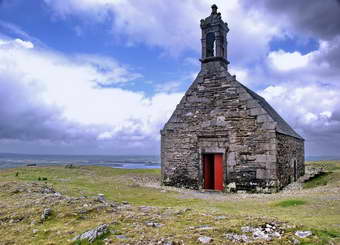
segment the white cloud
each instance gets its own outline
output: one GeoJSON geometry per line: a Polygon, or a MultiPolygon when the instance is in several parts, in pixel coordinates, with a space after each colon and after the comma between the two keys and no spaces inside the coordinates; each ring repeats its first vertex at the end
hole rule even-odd
{"type": "Polygon", "coordinates": [[[24,41],[20,39],[15,39],[15,42],[19,45],[25,48],[26,48],[30,49],[34,47],[34,44],[32,42],[28,41],[24,41]]]}
{"type": "MultiPolygon", "coordinates": [[[[314,155],[323,154],[328,151],[327,146],[334,150],[335,145],[330,146],[330,141],[339,136],[340,132],[340,119],[332,116],[339,111],[340,105],[340,99],[337,95],[340,93],[340,89],[335,87],[330,88],[318,85],[306,85],[297,87],[293,84],[288,83],[275,86],[271,86],[259,92],[260,94],[301,134],[305,137],[307,146],[306,150],[308,155],[314,155]],[[319,142],[316,145],[313,141],[319,142]]],[[[335,154],[335,150],[334,152],[328,154],[335,154]]],[[[335,147],[339,147],[338,143],[335,147]]]]}
{"type": "Polygon", "coordinates": [[[244,69],[240,67],[231,67],[229,70],[229,71],[231,74],[235,74],[237,80],[242,83],[246,85],[248,82],[248,70],[244,69]]]}
{"type": "Polygon", "coordinates": [[[268,57],[270,64],[274,66],[275,69],[282,71],[286,71],[294,69],[306,67],[309,63],[311,58],[311,54],[302,55],[301,53],[296,51],[291,53],[283,51],[284,50],[280,50],[278,51],[274,51],[270,53],[269,53],[268,57]]]}
{"type": "Polygon", "coordinates": [[[171,92],[178,91],[181,84],[181,82],[179,81],[169,81],[171,82],[160,83],[162,84],[157,84],[155,87],[157,92],[171,92]]]}
{"type": "MultiPolygon", "coordinates": [[[[56,133],[65,132],[63,138],[72,140],[72,132],[77,134],[77,138],[96,140],[111,140],[112,149],[129,138],[136,140],[158,140],[160,128],[169,117],[182,95],[181,93],[159,93],[147,98],[142,92],[134,92],[115,87],[101,87],[102,84],[113,84],[131,81],[141,76],[111,59],[104,57],[81,55],[75,58],[71,58],[51,51],[36,49],[22,40],[15,40],[11,41],[0,41],[0,85],[3,89],[6,84],[13,84],[14,88],[8,87],[7,95],[1,99],[7,101],[15,91],[17,87],[24,89],[25,97],[21,97],[25,102],[19,105],[20,110],[13,104],[13,113],[28,114],[40,116],[39,126],[53,123],[53,130],[59,129],[56,133]],[[38,113],[41,108],[45,108],[47,113],[45,117],[38,113]],[[11,83],[7,82],[11,76],[11,83]]],[[[25,125],[24,118],[21,123],[16,122],[17,126],[23,130],[17,130],[12,134],[28,134],[31,125],[25,125]]],[[[19,135],[13,135],[6,138],[23,138],[19,135]]],[[[139,144],[142,148],[145,144],[139,144]]]]}
{"type": "Polygon", "coordinates": [[[66,19],[69,15],[81,17],[86,24],[89,18],[92,20],[100,22],[107,21],[112,21],[112,32],[116,35],[123,36],[125,43],[130,44],[143,43],[152,46],[160,47],[169,54],[176,55],[188,50],[195,50],[199,56],[201,43],[200,42],[201,34],[199,24],[200,19],[207,17],[211,11],[210,7],[214,2],[218,5],[224,19],[228,23],[231,30],[229,36],[229,51],[231,63],[248,63],[263,58],[268,50],[268,43],[274,35],[278,33],[277,28],[261,16],[255,11],[249,11],[244,9],[238,0],[227,1],[221,0],[178,0],[168,1],[150,0],[146,1],[134,0],[117,1],[105,0],[60,0],[56,1],[48,0],[44,1],[54,12],[58,16],[66,19]]]}

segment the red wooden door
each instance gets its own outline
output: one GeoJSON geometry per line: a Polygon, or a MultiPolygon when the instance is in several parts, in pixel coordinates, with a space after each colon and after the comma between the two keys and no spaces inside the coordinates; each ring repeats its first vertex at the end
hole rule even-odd
{"type": "Polygon", "coordinates": [[[214,189],[217,190],[223,190],[223,177],[224,173],[223,168],[223,155],[221,154],[215,154],[214,157],[214,189]]]}

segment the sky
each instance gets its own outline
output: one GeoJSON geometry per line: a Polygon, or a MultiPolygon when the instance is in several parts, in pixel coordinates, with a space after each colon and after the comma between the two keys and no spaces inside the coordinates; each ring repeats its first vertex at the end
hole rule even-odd
{"type": "Polygon", "coordinates": [[[0,152],[40,154],[78,154],[113,155],[132,154],[136,155],[159,154],[161,129],[200,70],[200,20],[210,15],[212,4],[217,4],[224,20],[229,23],[228,50],[229,70],[239,81],[264,97],[305,140],[305,151],[307,156],[321,156],[340,155],[340,0],[227,0],[63,0],[0,0],[0,152]]]}

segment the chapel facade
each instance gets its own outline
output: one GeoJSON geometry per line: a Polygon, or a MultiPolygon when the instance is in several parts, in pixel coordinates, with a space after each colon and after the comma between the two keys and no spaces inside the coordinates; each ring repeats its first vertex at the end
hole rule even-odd
{"type": "Polygon", "coordinates": [[[161,166],[162,184],[172,186],[194,189],[201,189],[225,191],[275,192],[292,182],[304,174],[304,139],[292,129],[284,119],[260,96],[239,82],[228,72],[227,45],[228,24],[222,20],[221,14],[217,12],[217,6],[213,4],[211,15],[201,21],[200,25],[202,32],[202,45],[201,70],[192,84],[161,131],[161,166]]]}

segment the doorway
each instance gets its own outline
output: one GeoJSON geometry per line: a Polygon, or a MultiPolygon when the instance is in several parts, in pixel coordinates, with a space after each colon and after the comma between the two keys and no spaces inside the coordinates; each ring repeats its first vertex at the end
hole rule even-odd
{"type": "Polygon", "coordinates": [[[203,173],[204,183],[203,185],[204,189],[217,190],[223,190],[223,177],[224,173],[223,168],[223,154],[203,154],[203,173]]]}
{"type": "Polygon", "coordinates": [[[298,161],[294,160],[293,165],[294,177],[294,181],[297,181],[298,178],[297,173],[297,162],[298,161]]]}

